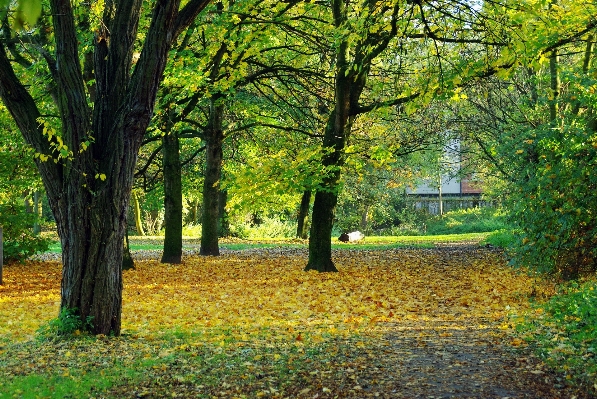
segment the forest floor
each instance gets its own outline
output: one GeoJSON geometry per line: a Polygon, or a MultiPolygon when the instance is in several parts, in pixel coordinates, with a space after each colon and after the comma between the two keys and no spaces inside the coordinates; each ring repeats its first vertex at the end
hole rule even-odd
{"type": "Polygon", "coordinates": [[[530,311],[529,299],[542,300],[553,294],[553,285],[511,270],[500,251],[472,245],[449,244],[431,249],[356,250],[352,249],[334,251],[334,260],[340,273],[324,274],[302,272],[307,256],[305,248],[270,248],[228,252],[219,257],[186,257],[182,265],[161,265],[149,254],[139,255],[135,270],[124,272],[123,315],[123,335],[119,337],[87,336],[57,340],[38,330],[54,317],[59,302],[60,264],[49,261],[10,265],[5,268],[5,285],[0,287],[0,398],[214,398],[348,398],[589,398],[588,394],[568,385],[565,378],[550,371],[514,333],[517,316],[530,311]]]}

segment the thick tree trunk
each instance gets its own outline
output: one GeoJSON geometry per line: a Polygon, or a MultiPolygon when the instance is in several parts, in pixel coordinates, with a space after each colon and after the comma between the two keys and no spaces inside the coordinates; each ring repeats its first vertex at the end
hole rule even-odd
{"type": "Polygon", "coordinates": [[[133,70],[132,54],[138,44],[137,31],[142,2],[138,0],[107,3],[94,42],[94,73],[96,82],[93,110],[88,103],[79,50],[78,29],[71,2],[67,0],[50,0],[53,28],[54,46],[43,53],[56,88],[55,101],[61,124],[59,134],[50,135],[41,123],[39,108],[23,83],[16,76],[4,49],[0,43],[0,95],[28,144],[40,155],[36,160],[56,222],[62,246],[63,271],[61,286],[61,309],[74,310],[75,315],[92,324],[91,331],[97,334],[120,334],[122,298],[122,261],[129,201],[137,154],[152,114],[158,86],[163,74],[172,41],[192,22],[209,0],[189,0],[181,10],[179,0],[160,0],[155,3],[149,28],[146,32],[140,57],[133,70]]]}
{"type": "Polygon", "coordinates": [[[223,105],[219,103],[219,97],[215,96],[211,98],[210,117],[210,121],[205,133],[206,147],[206,162],[203,192],[202,236],[201,241],[200,255],[209,256],[215,256],[219,255],[218,230],[220,211],[219,204],[220,180],[221,176],[223,156],[223,137],[222,121],[224,109],[223,105]]]}
{"type": "Polygon", "coordinates": [[[79,182],[79,187],[69,184],[65,187],[66,193],[65,201],[51,201],[56,219],[63,252],[63,269],[61,289],[61,309],[77,309],[76,313],[84,320],[90,319],[94,332],[99,334],[120,333],[121,308],[123,245],[125,239],[126,219],[130,184],[120,185],[114,182],[97,188],[94,195],[79,182]]]}
{"type": "Polygon", "coordinates": [[[165,235],[163,253],[160,263],[172,263],[176,264],[181,263],[182,253],[182,223],[183,213],[180,150],[179,140],[175,133],[169,132],[163,136],[163,157],[164,191],[165,213],[165,235]]]}
{"type": "Polygon", "coordinates": [[[313,208],[312,222],[309,241],[309,259],[305,270],[316,270],[320,272],[338,272],[332,260],[331,253],[331,236],[336,205],[337,203],[337,194],[332,192],[318,191],[315,196],[315,200],[313,208]]]}
{"type": "Polygon", "coordinates": [[[299,208],[297,220],[297,238],[305,239],[308,238],[308,232],[307,225],[311,198],[312,194],[310,190],[307,190],[303,192],[299,208]]]}
{"type": "Polygon", "coordinates": [[[333,168],[324,183],[324,188],[316,191],[312,214],[309,242],[309,259],[304,271],[315,270],[323,272],[337,271],[331,258],[331,236],[338,195],[338,183],[340,176],[339,169],[343,162],[343,152],[348,132],[347,125],[348,117],[344,120],[338,117],[338,110],[345,114],[346,110],[342,109],[343,103],[339,103],[329,118],[324,137],[324,146],[333,149],[323,159],[324,166],[333,168]]]}
{"type": "MultiPolygon", "coordinates": [[[[359,104],[359,99],[365,86],[371,63],[372,57],[361,52],[368,46],[356,47],[353,55],[355,64],[351,64],[348,60],[350,54],[348,38],[339,42],[335,55],[335,106],[328,120],[324,134],[323,147],[329,150],[324,157],[322,163],[329,171],[329,175],[323,182],[323,187],[316,191],[310,235],[309,246],[309,260],[305,270],[316,270],[323,272],[336,270],[331,260],[331,235],[338,192],[338,184],[340,177],[340,169],[344,163],[344,151],[359,104]]],[[[332,0],[331,4],[334,17],[334,24],[336,28],[341,28],[347,18],[347,7],[345,2],[341,0],[332,0]]],[[[385,39],[375,45],[379,46],[379,51],[387,46],[385,39]]]]}

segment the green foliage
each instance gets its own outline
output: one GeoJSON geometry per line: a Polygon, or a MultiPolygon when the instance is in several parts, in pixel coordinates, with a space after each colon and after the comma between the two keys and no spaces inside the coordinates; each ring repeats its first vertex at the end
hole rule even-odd
{"type": "Polygon", "coordinates": [[[596,387],[593,385],[597,377],[597,321],[597,282],[590,281],[582,284],[571,283],[562,288],[562,292],[552,298],[546,303],[536,306],[534,311],[524,317],[524,321],[518,327],[519,331],[547,364],[565,375],[566,379],[574,383],[585,385],[595,392],[596,387]]]}
{"type": "Polygon", "coordinates": [[[34,254],[47,251],[49,247],[50,240],[39,235],[33,234],[32,227],[37,218],[35,214],[26,212],[24,205],[16,203],[14,199],[9,202],[5,203],[0,202],[0,226],[3,226],[3,255],[5,262],[18,261],[22,261],[34,254]]]}
{"type": "Polygon", "coordinates": [[[461,209],[447,212],[442,216],[430,215],[427,211],[415,210],[409,207],[404,207],[399,215],[399,223],[389,228],[378,230],[375,232],[381,235],[411,236],[428,235],[441,235],[464,234],[492,232],[509,229],[505,213],[503,209],[490,207],[461,209]]]}
{"type": "Polygon", "coordinates": [[[182,234],[184,236],[196,238],[201,237],[202,231],[202,225],[200,224],[196,224],[192,223],[185,226],[183,226],[182,234]]]}
{"type": "Polygon", "coordinates": [[[38,331],[38,335],[42,338],[48,339],[52,339],[58,336],[61,337],[75,336],[79,335],[84,331],[89,331],[93,329],[92,318],[91,316],[87,316],[87,318],[83,320],[79,314],[77,308],[62,308],[58,317],[49,321],[46,325],[42,326],[38,331]]]}
{"type": "Polygon", "coordinates": [[[515,259],[520,264],[529,266],[541,272],[556,274],[566,279],[573,279],[586,272],[597,270],[597,219],[594,214],[597,204],[597,176],[594,171],[597,160],[597,134],[584,128],[575,118],[571,118],[564,124],[555,129],[548,126],[535,130],[525,146],[521,146],[525,152],[531,152],[535,162],[527,162],[525,167],[519,173],[519,183],[512,191],[508,206],[511,211],[511,220],[521,228],[523,233],[518,242],[518,251],[515,259]]]}
{"type": "Polygon", "coordinates": [[[294,238],[296,234],[296,223],[292,221],[285,221],[278,218],[270,217],[265,217],[257,223],[248,222],[240,223],[235,223],[231,225],[231,233],[233,236],[245,239],[259,239],[266,238],[271,239],[294,238]]]}
{"type": "Polygon", "coordinates": [[[498,230],[490,233],[487,237],[481,244],[485,245],[486,244],[506,249],[511,248],[515,244],[516,240],[516,234],[512,230],[508,229],[501,229],[503,230],[498,230]]]}
{"type": "Polygon", "coordinates": [[[504,210],[498,208],[486,207],[480,208],[473,208],[457,210],[448,212],[441,216],[436,216],[429,220],[427,226],[427,234],[435,235],[442,234],[456,234],[471,233],[490,232],[503,229],[508,228],[505,215],[504,210]]]}

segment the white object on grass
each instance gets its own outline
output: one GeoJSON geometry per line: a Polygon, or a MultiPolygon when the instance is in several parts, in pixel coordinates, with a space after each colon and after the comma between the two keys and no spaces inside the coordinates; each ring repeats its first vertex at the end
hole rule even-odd
{"type": "Polygon", "coordinates": [[[359,231],[353,231],[355,232],[348,233],[349,242],[352,242],[361,240],[364,238],[364,234],[363,234],[359,231]]]}

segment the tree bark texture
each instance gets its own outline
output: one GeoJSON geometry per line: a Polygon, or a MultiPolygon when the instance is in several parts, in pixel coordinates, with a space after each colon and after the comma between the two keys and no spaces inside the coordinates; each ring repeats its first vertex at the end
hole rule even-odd
{"type": "Polygon", "coordinates": [[[63,272],[61,286],[61,309],[69,309],[82,319],[91,321],[93,333],[119,335],[121,327],[123,245],[125,238],[129,201],[137,155],[152,114],[158,87],[172,42],[193,20],[209,0],[190,0],[181,10],[179,0],[156,0],[150,26],[146,33],[139,61],[133,68],[132,56],[137,40],[137,31],[142,0],[127,0],[106,3],[101,28],[95,34],[93,64],[96,84],[93,103],[89,103],[82,68],[82,60],[79,51],[78,28],[70,0],[49,0],[52,15],[54,47],[43,54],[55,86],[55,107],[61,123],[59,132],[50,137],[38,120],[41,116],[36,102],[14,71],[5,51],[4,44],[0,45],[0,95],[26,141],[40,156],[36,161],[57,225],[62,247],[63,272]],[[57,150],[62,144],[67,156],[57,150]]]}
{"type": "Polygon", "coordinates": [[[210,116],[208,126],[205,132],[206,148],[206,162],[203,191],[202,235],[201,240],[200,255],[209,256],[219,256],[218,230],[220,211],[219,203],[220,191],[220,185],[223,157],[223,152],[222,147],[224,138],[222,124],[223,120],[224,106],[220,103],[217,96],[211,97],[210,116]]]}
{"type": "Polygon", "coordinates": [[[171,263],[176,264],[181,263],[182,255],[182,221],[183,215],[181,170],[179,137],[171,131],[163,136],[163,169],[164,181],[165,225],[165,235],[163,253],[160,263],[171,263]]]}
{"type": "Polygon", "coordinates": [[[308,223],[308,219],[310,204],[312,193],[310,190],[307,190],[302,193],[301,202],[299,208],[297,220],[297,238],[306,239],[308,238],[308,228],[307,230],[308,223]]]}

